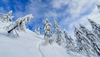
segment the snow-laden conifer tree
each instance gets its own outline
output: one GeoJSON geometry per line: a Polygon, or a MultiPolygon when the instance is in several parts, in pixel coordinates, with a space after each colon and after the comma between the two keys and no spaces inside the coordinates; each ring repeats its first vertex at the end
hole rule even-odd
{"type": "Polygon", "coordinates": [[[13,17],[14,19],[14,16],[11,16],[9,19],[10,23],[12,20],[13,17]]]}
{"type": "Polygon", "coordinates": [[[90,50],[88,49],[92,49],[91,48],[90,44],[89,46],[90,42],[83,34],[79,29],[74,26],[75,30],[74,31],[75,37],[77,38],[76,43],[77,41],[77,49],[79,52],[82,51],[86,52],[86,54],[90,57],[89,52],[90,54],[90,50]]]}
{"type": "Polygon", "coordinates": [[[74,47],[74,42],[72,38],[68,35],[65,29],[64,30],[64,36],[66,41],[65,45],[66,43],[65,47],[66,46],[65,48],[67,48],[67,51],[73,51],[75,46],[74,47]]]}
{"type": "Polygon", "coordinates": [[[51,26],[52,26],[50,22],[49,23],[48,19],[46,19],[44,25],[43,29],[44,31],[44,39],[47,41],[45,43],[46,45],[50,43],[50,41],[49,43],[50,37],[52,37],[52,35],[53,35],[51,26]]]}
{"type": "Polygon", "coordinates": [[[88,20],[90,23],[92,27],[94,33],[100,38],[100,25],[93,21],[94,20],[89,19],[88,20]]]}
{"type": "Polygon", "coordinates": [[[87,29],[82,25],[80,23],[80,28],[81,30],[84,34],[91,42],[91,44],[90,44],[93,49],[91,50],[95,50],[95,52],[99,55],[100,55],[100,51],[99,48],[100,50],[99,45],[99,41],[97,40],[99,40],[97,36],[96,38],[96,35],[92,32],[87,29]]]}
{"type": "Polygon", "coordinates": [[[13,11],[10,11],[6,14],[1,14],[0,16],[0,20],[1,18],[2,22],[6,22],[10,21],[11,22],[13,17],[15,16],[11,16],[12,12],[13,11]]]}
{"type": "Polygon", "coordinates": [[[100,14],[100,5],[97,4],[97,8],[98,8],[100,14]]]}
{"type": "Polygon", "coordinates": [[[15,30],[15,32],[16,36],[19,36],[17,33],[16,30],[19,31],[25,31],[26,29],[26,25],[25,24],[29,21],[30,21],[31,18],[33,18],[32,14],[28,14],[30,15],[26,15],[25,17],[19,18],[13,23],[6,27],[6,28],[8,31],[9,36],[12,32],[13,34],[15,30]]]}
{"type": "Polygon", "coordinates": [[[62,32],[61,28],[57,23],[55,19],[54,21],[54,25],[56,33],[56,44],[57,42],[60,46],[63,42],[64,44],[64,40],[62,36],[62,32]]]}
{"type": "Polygon", "coordinates": [[[38,32],[37,30],[39,36],[40,34],[40,28],[38,26],[38,32]]]}
{"type": "Polygon", "coordinates": [[[39,26],[37,31],[35,28],[35,33],[38,35],[40,35],[40,29],[39,26]]]}
{"type": "Polygon", "coordinates": [[[36,27],[34,32],[36,33],[37,32],[36,27]]]}

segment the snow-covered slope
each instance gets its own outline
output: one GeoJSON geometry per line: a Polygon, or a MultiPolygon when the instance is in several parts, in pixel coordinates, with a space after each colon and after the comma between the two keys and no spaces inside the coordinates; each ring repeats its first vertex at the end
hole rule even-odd
{"type": "Polygon", "coordinates": [[[16,38],[17,37],[10,37],[6,36],[8,35],[6,30],[4,29],[3,28],[8,25],[10,25],[8,23],[4,23],[0,22],[0,57],[72,57],[68,54],[67,54],[65,49],[61,47],[54,43],[51,45],[47,45],[45,46],[41,44],[44,42],[43,36],[38,36],[34,34],[35,33],[31,31],[27,29],[26,28],[26,32],[19,32],[17,33],[21,36],[16,38]]]}

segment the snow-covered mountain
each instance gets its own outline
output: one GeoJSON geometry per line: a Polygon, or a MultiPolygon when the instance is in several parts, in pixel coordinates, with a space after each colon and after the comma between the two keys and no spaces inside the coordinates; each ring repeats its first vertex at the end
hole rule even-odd
{"type": "Polygon", "coordinates": [[[61,57],[72,57],[70,55],[66,53],[66,50],[55,43],[54,43],[51,45],[45,45],[47,46],[43,45],[44,39],[42,38],[44,37],[40,35],[40,36],[37,35],[33,32],[27,29],[26,28],[26,32],[18,32],[18,33],[20,37],[15,38],[17,37],[8,36],[7,30],[6,30],[3,28],[11,23],[4,23],[0,21],[0,57],[56,57],[54,56],[61,57]]]}
{"type": "MultiPolygon", "coordinates": [[[[16,37],[15,38],[16,34],[15,32],[15,36],[12,35],[12,34],[8,36],[8,32],[6,27],[10,25],[11,24],[13,23],[9,22],[1,22],[0,20],[0,57],[98,57],[100,57],[95,54],[89,54],[89,56],[88,56],[86,52],[82,51],[83,52],[79,52],[75,51],[77,49],[73,49],[75,50],[73,51],[68,51],[71,47],[68,49],[69,48],[64,48],[64,47],[59,45],[55,42],[54,42],[51,44],[46,45],[44,44],[46,40],[45,41],[44,36],[40,35],[37,35],[37,34],[33,32],[28,29],[24,28],[27,30],[25,32],[19,31],[16,32],[20,35],[18,36],[20,37],[16,37]]],[[[65,35],[66,35],[67,38],[67,31],[65,35]]],[[[76,31],[77,30],[76,32],[78,31],[76,27],[76,31]]]]}

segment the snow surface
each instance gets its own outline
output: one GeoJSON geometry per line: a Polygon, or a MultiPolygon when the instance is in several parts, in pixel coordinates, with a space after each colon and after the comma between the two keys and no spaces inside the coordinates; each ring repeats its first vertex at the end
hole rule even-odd
{"type": "Polygon", "coordinates": [[[26,28],[26,32],[18,32],[18,33],[20,37],[15,38],[17,37],[12,37],[8,36],[7,31],[3,28],[6,26],[10,24],[11,23],[4,23],[0,22],[0,57],[73,57],[71,55],[67,54],[66,50],[55,43],[54,43],[51,45],[45,45],[47,46],[43,45],[44,40],[43,37],[44,36],[39,36],[37,35],[33,32],[27,29],[26,28]]]}

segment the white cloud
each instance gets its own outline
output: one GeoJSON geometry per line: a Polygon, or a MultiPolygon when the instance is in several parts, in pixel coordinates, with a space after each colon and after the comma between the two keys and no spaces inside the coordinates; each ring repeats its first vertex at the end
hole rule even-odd
{"type": "MultiPolygon", "coordinates": [[[[98,2],[100,2],[99,0],[84,0],[84,1],[83,0],[73,0],[69,3],[69,8],[65,10],[69,10],[70,16],[66,18],[65,20],[62,21],[66,21],[66,20],[71,19],[70,21],[72,20],[74,23],[75,21],[73,21],[73,19],[78,20],[79,18],[76,17],[80,17],[83,18],[83,16],[85,16],[89,14],[93,15],[92,13],[90,13],[91,12],[94,11],[95,6],[96,7],[96,5],[98,2]],[[81,14],[84,14],[84,15],[81,15],[81,14]],[[89,12],[89,11],[91,11],[89,12]],[[85,13],[85,14],[84,13],[85,13]]],[[[97,13],[94,13],[94,14],[97,14],[97,13]]],[[[93,17],[92,15],[91,17],[93,17]]]]}
{"type": "Polygon", "coordinates": [[[90,14],[87,14],[83,16],[79,19],[74,21],[75,22],[70,23],[69,27],[70,29],[69,28],[68,33],[74,38],[75,38],[74,35],[74,31],[73,28],[74,30],[73,24],[75,24],[79,29],[79,23],[80,23],[86,27],[87,29],[92,30],[91,24],[88,22],[87,18],[89,18],[98,23],[99,25],[100,23],[100,12],[99,14],[98,10],[96,6],[90,14]]]}
{"type": "Polygon", "coordinates": [[[69,5],[69,7],[65,10],[68,11],[64,13],[70,13],[70,15],[62,20],[60,23],[61,27],[67,26],[66,27],[69,34],[70,35],[74,38],[75,38],[74,35],[74,29],[73,24],[75,24],[79,29],[79,23],[80,23],[90,30],[92,30],[91,26],[87,19],[87,17],[91,19],[100,24],[100,14],[97,8],[96,9],[96,4],[100,4],[100,0],[83,0],[85,1],[81,0],[72,0],[68,3],[69,5]]]}
{"type": "Polygon", "coordinates": [[[51,18],[56,19],[58,19],[56,18],[60,15],[55,12],[51,11],[49,11],[49,13],[48,11],[46,15],[45,13],[46,18],[51,19],[51,18]]]}
{"type": "Polygon", "coordinates": [[[95,5],[97,1],[95,0],[83,0],[85,1],[81,0],[72,0],[69,5],[69,11],[72,19],[73,19],[80,16],[85,13],[91,11],[92,11],[92,9],[95,5]]]}
{"type": "Polygon", "coordinates": [[[59,9],[63,6],[64,6],[68,4],[70,0],[52,0],[52,2],[51,3],[53,8],[59,9]]]}

